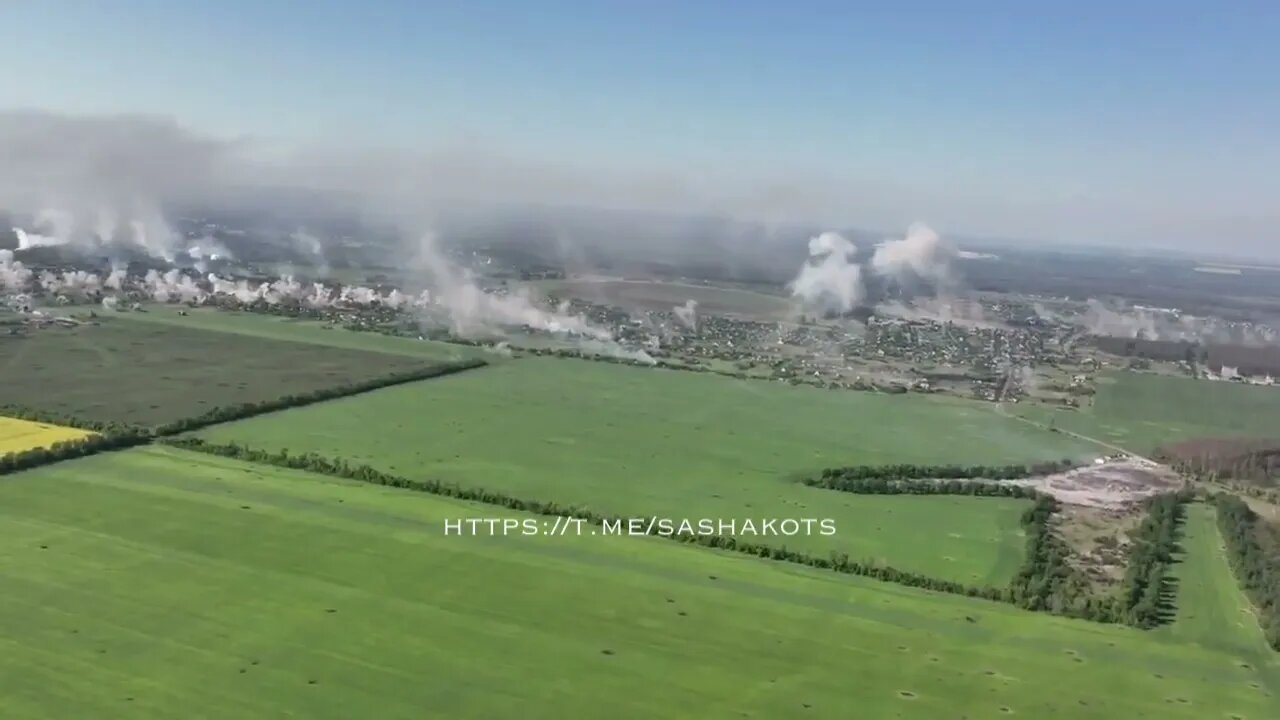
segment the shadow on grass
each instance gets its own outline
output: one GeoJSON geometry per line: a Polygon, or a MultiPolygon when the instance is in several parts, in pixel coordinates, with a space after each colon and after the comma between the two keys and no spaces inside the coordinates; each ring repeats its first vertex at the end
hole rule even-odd
{"type": "Polygon", "coordinates": [[[1157,618],[1155,627],[1165,626],[1175,622],[1177,614],[1177,595],[1182,581],[1174,573],[1175,567],[1183,562],[1185,555],[1185,549],[1182,542],[1185,532],[1185,504],[1178,516],[1169,560],[1165,567],[1161,578],[1157,599],[1157,618]]]}

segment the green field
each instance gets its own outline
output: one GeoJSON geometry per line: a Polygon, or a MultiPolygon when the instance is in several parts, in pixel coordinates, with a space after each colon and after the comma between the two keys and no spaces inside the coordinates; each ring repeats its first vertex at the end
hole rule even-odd
{"type": "Polygon", "coordinates": [[[1175,571],[1177,582],[1177,612],[1174,623],[1157,631],[1181,642],[1194,643],[1209,649],[1232,654],[1255,666],[1272,668],[1269,677],[1273,680],[1269,690],[1280,694],[1280,657],[1266,645],[1258,629],[1257,620],[1228,563],[1213,507],[1203,502],[1189,505],[1182,545],[1183,551],[1175,571]]]}
{"type": "Polygon", "coordinates": [[[366,380],[430,365],[422,358],[315,345],[232,333],[213,332],[111,318],[73,328],[52,327],[23,336],[0,336],[0,402],[100,422],[118,422],[152,426],[208,412],[216,407],[263,401],[293,394],[366,380]]]}
{"type": "Polygon", "coordinates": [[[455,361],[480,355],[487,359],[496,357],[473,347],[365,332],[350,331],[318,321],[296,319],[259,313],[227,311],[204,308],[189,309],[166,305],[150,305],[145,313],[122,313],[112,318],[178,327],[216,331],[276,340],[288,340],[345,349],[374,351],[437,360],[455,361]]]}
{"type": "Polygon", "coordinates": [[[683,518],[834,518],[838,535],[759,539],[826,556],[831,549],[925,574],[977,584],[1005,584],[1020,564],[1024,546],[1018,518],[1027,501],[949,496],[903,497],[852,495],[798,485],[793,476],[831,466],[909,461],[975,463],[1039,460],[1090,454],[1092,446],[997,415],[981,404],[951,399],[828,391],[764,382],[562,359],[522,359],[476,373],[408,385],[208,429],[201,436],[217,443],[235,442],[261,448],[311,451],[411,477],[432,477],[501,491],[517,497],[581,505],[610,514],[683,518]]]}
{"type": "Polygon", "coordinates": [[[1280,388],[1254,386],[1170,376],[1119,371],[1101,376],[1092,403],[1076,411],[1059,410],[1029,403],[1017,406],[1015,410],[1020,415],[1105,441],[1139,453],[1148,453],[1165,444],[1196,438],[1273,437],[1280,426],[1280,388]]]}
{"type": "Polygon", "coordinates": [[[1278,717],[1267,668],[1245,668],[1232,646],[1195,645],[1132,630],[1024,612],[1010,606],[919,591],[653,539],[585,537],[444,537],[444,519],[509,516],[499,511],[427,496],[154,447],[66,462],[5,478],[0,485],[0,687],[5,716],[33,720],[196,717],[236,720],[288,716],[315,719],[452,717],[905,718],[919,720],[1000,717],[1096,719],[1278,717]]]}

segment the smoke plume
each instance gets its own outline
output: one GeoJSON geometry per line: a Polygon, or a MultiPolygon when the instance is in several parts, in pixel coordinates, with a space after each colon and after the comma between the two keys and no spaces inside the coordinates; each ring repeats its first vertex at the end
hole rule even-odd
{"type": "Polygon", "coordinates": [[[14,251],[6,249],[0,249],[0,289],[8,293],[18,293],[24,291],[31,283],[33,276],[32,271],[26,268],[23,263],[14,259],[14,251]]]}
{"type": "Polygon", "coordinates": [[[696,332],[698,328],[697,301],[689,298],[684,305],[675,307],[673,311],[676,318],[683,325],[696,332]]]}
{"type": "Polygon", "coordinates": [[[315,274],[321,277],[328,276],[330,267],[326,257],[323,244],[319,238],[302,228],[299,228],[289,236],[294,249],[309,258],[315,264],[315,274]]]}
{"type": "Polygon", "coordinates": [[[824,314],[849,312],[862,298],[864,293],[860,266],[853,261],[857,249],[854,244],[836,232],[825,232],[809,240],[809,257],[791,284],[793,297],[798,298],[805,310],[824,314]]]}
{"type": "Polygon", "coordinates": [[[438,249],[435,236],[429,232],[421,238],[414,266],[430,285],[433,304],[445,312],[454,333],[463,337],[483,337],[501,333],[505,329],[526,327],[551,333],[608,341],[613,340],[607,331],[589,324],[584,318],[570,315],[561,310],[551,311],[536,306],[524,291],[504,294],[486,292],[478,286],[471,272],[454,264],[438,249]]]}
{"type": "Polygon", "coordinates": [[[884,242],[878,246],[871,260],[872,269],[878,274],[891,278],[901,283],[924,281],[937,290],[945,289],[953,283],[952,264],[957,255],[956,248],[923,223],[912,223],[903,239],[884,242]]]}

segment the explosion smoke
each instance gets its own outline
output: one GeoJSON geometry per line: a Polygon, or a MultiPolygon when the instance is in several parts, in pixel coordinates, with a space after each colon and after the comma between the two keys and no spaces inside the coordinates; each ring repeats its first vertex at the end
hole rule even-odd
{"type": "Polygon", "coordinates": [[[857,250],[856,246],[836,232],[825,232],[809,240],[809,260],[804,264],[791,284],[793,297],[798,298],[805,310],[822,313],[844,313],[849,311],[862,299],[864,292],[860,266],[852,261],[857,250]]]}
{"type": "Polygon", "coordinates": [[[33,277],[32,271],[26,268],[23,263],[14,259],[14,251],[6,249],[0,249],[0,290],[15,293],[25,290],[31,282],[33,277]]]}
{"type": "Polygon", "coordinates": [[[420,242],[415,267],[425,273],[433,290],[431,297],[434,304],[446,311],[454,332],[463,337],[476,337],[494,333],[510,327],[526,327],[547,332],[613,342],[607,331],[591,325],[583,318],[567,314],[564,310],[548,311],[536,306],[524,291],[499,295],[485,292],[478,286],[470,272],[453,264],[436,247],[436,238],[428,233],[420,242]]]}
{"type": "Polygon", "coordinates": [[[698,328],[697,301],[689,298],[684,305],[673,308],[674,315],[679,322],[695,332],[697,332],[698,328]]]}
{"type": "Polygon", "coordinates": [[[923,280],[937,290],[945,289],[952,284],[952,263],[957,256],[956,248],[923,223],[913,223],[908,229],[906,236],[899,240],[888,241],[878,246],[871,260],[871,267],[877,274],[895,279],[901,284],[914,280],[923,280]]]}

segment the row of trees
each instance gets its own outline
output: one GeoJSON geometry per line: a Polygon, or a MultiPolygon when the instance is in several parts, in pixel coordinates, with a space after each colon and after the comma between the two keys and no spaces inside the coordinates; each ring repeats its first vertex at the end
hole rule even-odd
{"type": "Polygon", "coordinates": [[[85,456],[100,452],[126,448],[150,442],[151,436],[145,431],[135,429],[111,434],[96,434],[73,440],[59,441],[46,448],[38,448],[17,452],[8,453],[0,457],[0,475],[26,470],[56,462],[85,456]]]}
{"type": "Polygon", "coordinates": [[[24,406],[0,405],[0,416],[74,428],[108,435],[133,433],[142,431],[140,427],[127,423],[112,421],[99,421],[44,411],[24,406]]]}
{"type": "Polygon", "coordinates": [[[820,481],[878,479],[991,479],[995,480],[1018,479],[1061,472],[1075,467],[1077,463],[1070,459],[1037,463],[997,465],[934,465],[912,464],[866,465],[823,469],[820,476],[820,481]]]}
{"type": "MultiPolygon", "coordinates": [[[[344,459],[331,459],[312,453],[293,455],[286,450],[276,451],[259,450],[236,444],[213,444],[200,438],[183,436],[162,441],[173,447],[252,462],[319,473],[348,479],[494,505],[513,510],[543,515],[579,518],[594,525],[617,521],[626,524],[626,518],[598,513],[581,507],[536,500],[528,500],[481,488],[465,487],[432,479],[418,480],[387,473],[363,464],[352,464],[344,459]]],[[[962,583],[934,578],[867,561],[852,561],[846,553],[834,552],[827,557],[808,554],[785,547],[747,541],[737,538],[712,534],[664,534],[653,532],[661,537],[751,555],[926,589],[999,601],[1009,602],[1011,598],[1007,589],[966,585],[962,583]]]]}
{"type": "Polygon", "coordinates": [[[1220,530],[1226,544],[1231,563],[1238,580],[1255,606],[1259,622],[1270,646],[1280,651],[1280,532],[1268,525],[1239,497],[1223,493],[1215,497],[1220,530]]]}
{"type": "Polygon", "coordinates": [[[1069,564],[1070,548],[1054,531],[1052,520],[1060,504],[1050,495],[1039,495],[1032,507],[1023,512],[1022,523],[1027,539],[1026,560],[1011,585],[1011,599],[1014,604],[1029,610],[1046,611],[1106,623],[1119,622],[1123,619],[1114,599],[1094,595],[1086,578],[1069,564]]]}
{"type": "MultiPolygon", "coordinates": [[[[1134,613],[1121,598],[1094,595],[1087,579],[1069,563],[1070,548],[1054,531],[1052,519],[1060,507],[1054,497],[1033,492],[1034,504],[1023,513],[1022,523],[1027,536],[1027,559],[1009,588],[974,586],[906,571],[869,561],[857,561],[840,551],[825,557],[776,546],[720,535],[652,533],[673,540],[880,580],[924,589],[1014,604],[1025,609],[1048,612],[1105,623],[1127,623],[1143,627],[1144,614],[1134,613]]],[[[183,436],[161,440],[166,444],[183,449],[242,460],[493,505],[532,514],[578,518],[596,526],[608,522],[626,522],[626,518],[603,514],[578,506],[518,498],[500,492],[430,479],[411,479],[340,459],[327,458],[316,453],[290,454],[287,450],[273,451],[256,449],[234,443],[217,445],[196,437],[183,436]]],[[[1154,548],[1166,547],[1168,520],[1188,497],[1183,495],[1155,504],[1142,533],[1154,548]]],[[[965,484],[1004,487],[995,484],[965,484]]],[[[947,483],[929,483],[936,487],[947,483]]]]}
{"type": "Polygon", "coordinates": [[[480,367],[487,364],[484,359],[474,358],[459,361],[435,364],[412,370],[395,373],[354,383],[327,387],[303,393],[289,395],[261,402],[218,407],[200,415],[181,419],[156,427],[154,431],[157,436],[172,435],[201,428],[206,426],[361,393],[395,385],[437,377],[480,367]]]}
{"type": "Polygon", "coordinates": [[[1035,499],[1039,493],[1032,487],[1012,484],[963,480],[941,480],[937,481],[904,479],[888,477],[851,477],[826,475],[816,478],[805,478],[802,483],[809,486],[859,494],[893,495],[898,494],[924,495],[933,494],[1025,498],[1035,499]]]}
{"type": "Polygon", "coordinates": [[[1195,476],[1210,481],[1234,481],[1274,487],[1280,479],[1280,444],[1273,440],[1247,440],[1225,439],[1186,442],[1158,450],[1155,456],[1183,474],[1195,476]]]}
{"type": "Polygon", "coordinates": [[[487,363],[479,358],[438,364],[355,383],[324,388],[306,393],[291,395],[263,402],[220,407],[198,416],[183,419],[152,428],[144,428],[124,423],[96,421],[44,412],[24,407],[0,406],[0,416],[77,428],[96,433],[83,438],[56,442],[50,446],[0,455],[0,475],[105,451],[130,447],[146,443],[158,436],[172,435],[219,423],[359,393],[390,386],[454,373],[482,366],[487,363]]]}
{"type": "Polygon", "coordinates": [[[1128,624],[1142,628],[1151,628],[1161,623],[1163,611],[1167,610],[1162,599],[1166,577],[1177,548],[1177,537],[1185,506],[1193,498],[1190,491],[1160,495],[1146,501],[1146,514],[1141,524],[1131,535],[1132,543],[1125,575],[1120,592],[1121,609],[1128,624]]]}

